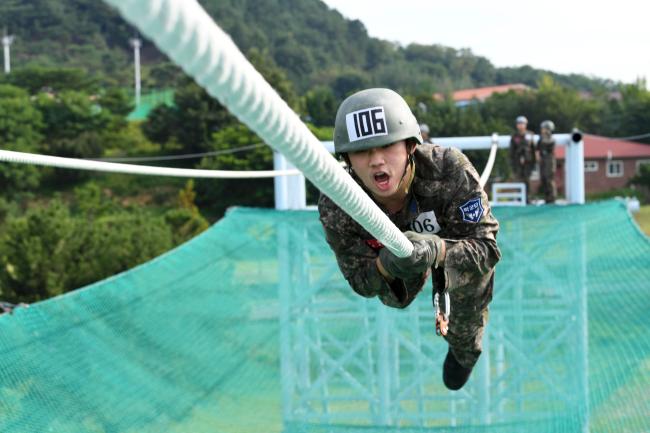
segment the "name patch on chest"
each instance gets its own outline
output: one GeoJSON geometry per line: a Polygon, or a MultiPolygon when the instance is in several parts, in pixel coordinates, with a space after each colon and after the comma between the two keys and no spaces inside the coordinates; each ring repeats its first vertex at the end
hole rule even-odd
{"type": "Polygon", "coordinates": [[[383,106],[368,108],[346,114],[346,124],[350,143],[359,140],[388,134],[386,120],[383,106]]]}
{"type": "Polygon", "coordinates": [[[418,233],[438,233],[441,229],[436,217],[434,211],[429,211],[419,214],[418,216],[411,224],[411,230],[418,233]]]}
{"type": "Polygon", "coordinates": [[[484,210],[480,198],[471,199],[464,204],[459,207],[462,217],[463,221],[468,222],[475,223],[479,222],[483,214],[484,210]]]}

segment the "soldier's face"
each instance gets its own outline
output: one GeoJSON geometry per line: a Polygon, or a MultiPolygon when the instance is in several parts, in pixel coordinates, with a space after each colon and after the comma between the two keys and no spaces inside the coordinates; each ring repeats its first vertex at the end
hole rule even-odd
{"type": "Polygon", "coordinates": [[[377,197],[386,198],[390,197],[397,192],[407,163],[408,155],[407,147],[405,141],[399,141],[386,146],[357,152],[350,152],[348,156],[353,170],[366,187],[377,197]]]}
{"type": "Polygon", "coordinates": [[[522,122],[520,122],[516,124],[517,131],[520,133],[525,133],[527,128],[527,124],[522,122]]]}

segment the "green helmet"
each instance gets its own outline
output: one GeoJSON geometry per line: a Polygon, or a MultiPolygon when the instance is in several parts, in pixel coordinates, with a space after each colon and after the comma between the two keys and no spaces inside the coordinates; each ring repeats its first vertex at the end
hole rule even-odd
{"type": "Polygon", "coordinates": [[[374,88],[358,92],[345,99],[338,109],[335,122],[334,143],[336,153],[346,153],[384,146],[399,141],[414,137],[419,144],[423,142],[419,125],[408,105],[400,95],[390,89],[374,88]]]}
{"type": "Polygon", "coordinates": [[[553,132],[555,128],[555,126],[553,122],[549,120],[546,120],[541,123],[540,128],[543,129],[543,128],[547,129],[551,132],[553,132]]]}

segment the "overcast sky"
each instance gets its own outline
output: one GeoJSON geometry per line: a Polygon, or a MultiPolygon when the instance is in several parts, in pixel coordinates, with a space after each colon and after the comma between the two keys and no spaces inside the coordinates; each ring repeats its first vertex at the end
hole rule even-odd
{"type": "Polygon", "coordinates": [[[592,1],[552,0],[537,2],[502,0],[446,0],[323,0],[331,7],[336,9],[348,18],[358,19],[363,22],[371,36],[402,43],[439,44],[456,48],[470,48],[474,54],[486,57],[496,66],[513,66],[528,65],[561,73],[579,73],[631,83],[640,75],[650,80],[650,2],[643,0],[592,1]]]}

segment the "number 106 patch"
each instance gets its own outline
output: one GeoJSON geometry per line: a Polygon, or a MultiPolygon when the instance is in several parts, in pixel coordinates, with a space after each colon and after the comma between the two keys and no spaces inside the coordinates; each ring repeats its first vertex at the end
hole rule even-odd
{"type": "Polygon", "coordinates": [[[346,124],[350,143],[359,140],[388,134],[384,108],[379,106],[351,112],[346,115],[346,124]]]}

